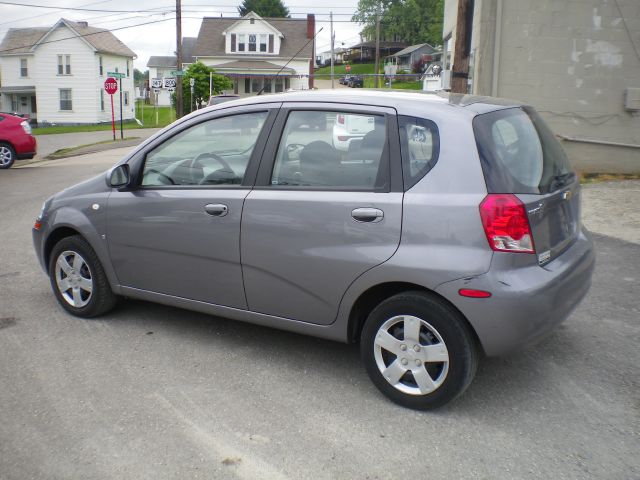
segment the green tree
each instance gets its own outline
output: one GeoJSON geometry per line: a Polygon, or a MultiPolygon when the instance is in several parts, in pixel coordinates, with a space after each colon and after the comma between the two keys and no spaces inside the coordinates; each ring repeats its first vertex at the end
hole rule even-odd
{"type": "Polygon", "coordinates": [[[182,83],[183,87],[183,95],[185,111],[190,111],[194,108],[202,107],[209,101],[210,73],[213,73],[212,78],[212,86],[213,94],[218,94],[233,87],[232,81],[227,77],[219,74],[215,74],[213,69],[200,62],[197,62],[190,65],[185,72],[182,83]],[[192,105],[190,81],[192,77],[194,80],[194,105],[192,105]]]}
{"type": "Polygon", "coordinates": [[[379,5],[380,13],[381,37],[389,39],[395,36],[411,44],[428,43],[434,46],[442,44],[443,0],[359,0],[357,10],[351,20],[363,24],[363,35],[375,40],[376,14],[379,5]]]}
{"type": "Polygon", "coordinates": [[[252,11],[262,17],[279,17],[286,18],[290,17],[289,9],[284,4],[282,0],[244,0],[238,8],[239,15],[243,16],[252,11]]]}

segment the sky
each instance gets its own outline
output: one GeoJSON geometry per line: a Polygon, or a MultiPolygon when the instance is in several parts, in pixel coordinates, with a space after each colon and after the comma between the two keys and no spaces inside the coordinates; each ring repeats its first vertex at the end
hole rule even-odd
{"type": "MultiPolygon", "coordinates": [[[[88,21],[89,25],[107,29],[128,27],[112,32],[138,55],[133,67],[144,71],[149,57],[153,55],[173,55],[176,49],[175,18],[175,0],[8,0],[21,6],[0,4],[0,38],[4,37],[9,28],[23,28],[52,25],[61,18],[88,21]],[[108,11],[82,11],[64,10],[71,8],[81,8],[108,11]],[[39,8],[26,6],[30,4],[61,8],[39,8]],[[149,22],[158,22],[145,25],[133,26],[149,22]]],[[[316,31],[323,29],[316,37],[316,53],[330,50],[330,37],[329,12],[333,11],[336,47],[353,45],[360,41],[359,34],[362,26],[349,21],[357,6],[357,0],[284,0],[293,18],[306,18],[306,13],[314,13],[316,17],[316,31]]],[[[203,16],[214,16],[237,17],[237,6],[241,4],[241,0],[182,0],[182,27],[183,37],[197,37],[203,16]]]]}

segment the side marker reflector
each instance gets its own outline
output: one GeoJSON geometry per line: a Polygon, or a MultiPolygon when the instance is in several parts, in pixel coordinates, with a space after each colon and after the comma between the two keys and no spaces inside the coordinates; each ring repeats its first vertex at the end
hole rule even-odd
{"type": "Polygon", "coordinates": [[[477,298],[488,298],[492,296],[493,295],[489,292],[481,290],[471,289],[460,289],[458,293],[462,296],[464,297],[477,298]]]}

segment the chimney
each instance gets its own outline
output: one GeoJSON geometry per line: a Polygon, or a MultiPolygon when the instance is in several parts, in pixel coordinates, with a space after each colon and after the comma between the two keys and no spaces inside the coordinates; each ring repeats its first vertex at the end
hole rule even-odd
{"type": "Polygon", "coordinates": [[[88,22],[86,21],[79,21],[77,22],[78,26],[85,28],[88,27],[88,22]]]}
{"type": "MultiPolygon", "coordinates": [[[[311,43],[312,48],[311,51],[311,57],[309,65],[309,89],[314,89],[314,71],[315,49],[315,38],[311,43]]],[[[307,38],[310,39],[314,38],[315,34],[315,14],[307,14],[307,38]]]]}

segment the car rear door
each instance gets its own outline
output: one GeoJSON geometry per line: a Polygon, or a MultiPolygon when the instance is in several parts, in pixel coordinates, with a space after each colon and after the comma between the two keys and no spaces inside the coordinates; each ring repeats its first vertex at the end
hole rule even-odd
{"type": "Polygon", "coordinates": [[[403,193],[396,111],[389,108],[332,104],[297,103],[286,105],[280,110],[262,159],[256,185],[246,199],[242,219],[241,253],[244,282],[249,309],[256,312],[317,324],[330,324],[335,320],[341,299],[350,284],[366,271],[384,262],[394,254],[400,243],[403,193]],[[359,151],[339,152],[332,146],[332,131],[337,115],[362,115],[361,121],[368,125],[370,119],[382,127],[378,144],[359,151]],[[325,125],[318,129],[307,126],[325,125]]]}
{"type": "Polygon", "coordinates": [[[107,236],[110,254],[121,286],[237,308],[246,308],[240,263],[240,222],[244,200],[255,180],[258,162],[279,104],[224,109],[188,123],[176,133],[171,132],[160,138],[131,163],[136,186],[123,191],[114,191],[109,198],[107,236]]]}

